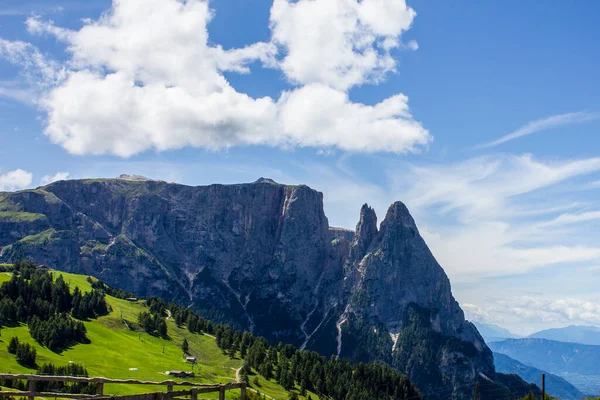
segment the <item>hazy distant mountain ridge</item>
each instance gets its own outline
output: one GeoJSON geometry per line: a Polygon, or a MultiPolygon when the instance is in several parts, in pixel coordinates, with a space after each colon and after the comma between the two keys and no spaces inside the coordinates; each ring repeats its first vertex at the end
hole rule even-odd
{"type": "Polygon", "coordinates": [[[541,380],[542,374],[545,374],[546,388],[547,393],[562,400],[573,400],[582,399],[585,395],[573,385],[566,380],[556,375],[544,371],[534,367],[528,366],[504,354],[494,352],[494,361],[497,372],[508,374],[514,374],[518,375],[526,381],[534,384],[541,385],[541,380]]]}
{"type": "Polygon", "coordinates": [[[504,340],[510,338],[516,338],[521,337],[513,333],[508,330],[497,325],[480,322],[474,322],[474,324],[477,328],[479,332],[486,342],[497,341],[504,340]]]}
{"type": "Polygon", "coordinates": [[[591,345],[600,345],[600,327],[590,326],[582,326],[572,325],[562,328],[558,328],[543,330],[530,335],[529,338],[540,338],[564,342],[570,342],[591,345]]]}
{"type": "Polygon", "coordinates": [[[581,391],[586,394],[600,395],[600,346],[588,345],[555,341],[545,339],[526,338],[522,339],[508,339],[503,341],[487,343],[495,353],[502,353],[524,364],[558,375],[571,383],[581,391]]]}

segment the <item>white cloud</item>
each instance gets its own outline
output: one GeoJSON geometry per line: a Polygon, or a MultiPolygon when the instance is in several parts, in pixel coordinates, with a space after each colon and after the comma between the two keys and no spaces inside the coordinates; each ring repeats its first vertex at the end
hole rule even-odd
{"type": "Polygon", "coordinates": [[[288,51],[280,65],[286,75],[292,82],[300,84],[323,84],[341,90],[346,90],[354,86],[369,82],[379,82],[387,73],[395,70],[396,62],[388,51],[400,46],[400,34],[409,29],[416,14],[403,0],[364,0],[359,2],[354,0],[306,1],[275,0],[272,7],[270,18],[274,42],[284,47],[288,51]]]}
{"type": "Polygon", "coordinates": [[[159,83],[138,87],[121,72],[103,76],[86,71],[80,71],[70,75],[64,84],[50,92],[42,104],[48,114],[48,125],[45,132],[54,143],[58,143],[73,154],[100,154],[109,153],[127,157],[151,148],[159,150],[177,149],[188,145],[215,149],[237,145],[270,144],[272,139],[276,139],[271,124],[277,110],[270,98],[254,99],[237,92],[226,84],[219,90],[205,96],[192,94],[187,86],[168,87],[159,83]]]}
{"type": "Polygon", "coordinates": [[[478,306],[474,304],[466,303],[462,303],[461,307],[465,313],[466,318],[471,321],[489,323],[493,323],[493,317],[487,312],[478,306]]]}
{"type": "Polygon", "coordinates": [[[539,225],[540,227],[545,228],[555,226],[560,226],[581,223],[600,219],[600,211],[590,211],[574,214],[562,214],[552,220],[546,222],[539,225]]]}
{"type": "Polygon", "coordinates": [[[467,303],[462,305],[469,318],[489,323],[497,323],[515,328],[522,333],[529,334],[542,327],[560,327],[573,324],[580,325],[600,325],[600,305],[596,299],[584,299],[568,297],[564,298],[549,298],[537,296],[519,296],[507,298],[490,298],[481,308],[467,303]]]}
{"type": "Polygon", "coordinates": [[[29,33],[33,34],[44,35],[46,34],[54,36],[58,39],[64,41],[68,41],[73,32],[67,29],[64,29],[56,26],[52,20],[46,21],[42,21],[40,15],[35,15],[28,18],[25,23],[27,29],[29,33]]]}
{"type": "Polygon", "coordinates": [[[22,70],[22,74],[26,82],[33,87],[34,90],[41,90],[52,86],[58,83],[64,75],[65,71],[57,62],[47,59],[36,47],[29,43],[21,41],[10,41],[0,38],[0,58],[3,58],[12,63],[20,66],[22,70]]]}
{"type": "MultiPolygon", "coordinates": [[[[575,177],[600,171],[600,158],[593,158],[563,162],[544,163],[536,160],[529,153],[521,156],[507,155],[495,155],[475,158],[453,164],[437,164],[411,167],[411,174],[405,178],[413,182],[405,195],[408,201],[421,208],[439,206],[439,211],[446,213],[460,209],[462,219],[498,216],[512,216],[513,211],[522,214],[523,207],[511,207],[518,196],[533,193],[540,189],[547,188],[575,177]]],[[[406,187],[403,176],[394,176],[395,185],[406,187]]]]}
{"type": "Polygon", "coordinates": [[[12,191],[22,189],[27,187],[31,185],[33,176],[31,173],[21,169],[17,169],[0,175],[0,191],[12,191]]]}
{"type": "Polygon", "coordinates": [[[493,141],[477,146],[477,148],[488,148],[497,146],[508,141],[512,140],[546,130],[562,126],[592,121],[600,118],[600,113],[580,112],[575,112],[573,113],[569,113],[557,115],[531,122],[513,132],[493,141]]]}
{"type": "Polygon", "coordinates": [[[285,144],[316,147],[337,147],[343,150],[359,152],[388,151],[399,153],[408,151],[417,152],[419,148],[427,145],[430,140],[428,133],[409,113],[408,98],[403,95],[393,96],[373,106],[368,106],[350,101],[345,93],[320,84],[310,84],[301,88],[283,94],[278,104],[281,127],[288,137],[285,144]]]}
{"type": "Polygon", "coordinates": [[[59,172],[53,175],[47,175],[43,176],[40,182],[42,186],[47,185],[53,182],[68,179],[70,175],[69,172],[59,172]]]}
{"type": "Polygon", "coordinates": [[[35,104],[35,95],[29,90],[20,86],[21,85],[16,85],[11,82],[0,82],[0,96],[8,98],[26,104],[35,104]]]}
{"type": "Polygon", "coordinates": [[[398,94],[371,106],[352,102],[345,90],[357,84],[380,81],[386,73],[395,70],[395,61],[389,54],[390,48],[401,47],[400,34],[409,28],[415,13],[401,0],[339,0],[328,2],[303,1],[293,4],[278,0],[273,3],[271,19],[274,42],[255,43],[243,48],[226,50],[209,40],[207,26],[213,14],[206,0],[130,0],[126,2],[115,0],[111,8],[95,21],[89,20],[78,30],[65,29],[35,17],[27,20],[27,28],[32,34],[53,36],[65,43],[70,59],[63,66],[43,59],[39,51],[28,43],[3,41],[5,47],[15,46],[23,48],[3,55],[12,62],[47,69],[38,78],[46,87],[39,105],[47,115],[45,133],[53,143],[59,144],[73,154],[113,154],[126,157],[151,149],[161,151],[189,146],[218,149],[235,146],[264,145],[284,148],[310,147],[357,152],[416,152],[426,148],[432,139],[427,130],[410,115],[407,96],[398,94]],[[253,98],[234,89],[224,77],[223,72],[251,73],[249,64],[258,61],[266,68],[281,68],[288,78],[303,85],[281,93],[280,98],[253,98]],[[311,57],[322,53],[321,42],[308,40],[300,47],[297,30],[307,23],[306,10],[318,12],[321,30],[325,21],[343,29],[343,37],[334,36],[340,42],[327,49],[327,68],[320,68],[311,57]],[[307,79],[297,76],[295,63],[303,64],[325,72],[323,79],[307,79]],[[288,50],[281,60],[278,46],[288,50]]]}
{"type": "Polygon", "coordinates": [[[415,51],[418,50],[419,46],[417,42],[413,40],[411,40],[411,41],[407,43],[406,47],[411,50],[415,51]]]}

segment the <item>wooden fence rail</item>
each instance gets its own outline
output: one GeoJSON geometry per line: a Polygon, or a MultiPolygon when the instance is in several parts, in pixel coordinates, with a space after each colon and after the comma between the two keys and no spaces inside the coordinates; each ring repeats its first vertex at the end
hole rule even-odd
{"type": "Polygon", "coordinates": [[[199,394],[204,393],[219,392],[219,400],[225,400],[225,393],[229,390],[240,389],[241,393],[240,399],[245,400],[246,396],[246,383],[212,384],[200,384],[188,381],[178,381],[168,380],[159,382],[145,381],[130,379],[125,380],[96,377],[91,378],[83,377],[57,376],[22,374],[0,374],[0,379],[17,380],[27,380],[29,390],[25,392],[15,391],[0,391],[0,399],[9,396],[15,396],[28,397],[29,400],[34,400],[35,397],[43,397],[73,399],[118,400],[173,400],[177,397],[182,396],[190,396],[191,400],[197,400],[199,394]],[[45,382],[75,382],[98,383],[97,395],[83,394],[44,392],[37,392],[35,388],[35,383],[40,381],[45,382]],[[129,384],[152,385],[159,385],[167,387],[167,392],[156,392],[143,394],[118,396],[106,395],[103,392],[105,383],[116,384],[129,384]],[[173,386],[190,386],[193,388],[185,390],[173,391],[173,386]]]}

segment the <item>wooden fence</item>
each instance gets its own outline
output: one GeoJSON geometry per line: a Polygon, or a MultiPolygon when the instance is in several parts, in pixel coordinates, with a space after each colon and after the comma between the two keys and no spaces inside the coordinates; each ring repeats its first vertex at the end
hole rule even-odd
{"type": "Polygon", "coordinates": [[[42,397],[72,399],[117,400],[179,400],[178,398],[185,396],[190,396],[191,400],[198,400],[198,394],[219,392],[219,400],[225,400],[225,393],[229,390],[240,389],[241,393],[240,400],[246,400],[246,383],[212,384],[202,384],[186,381],[178,381],[168,380],[159,382],[143,381],[132,379],[113,379],[98,377],[88,378],[82,377],[37,375],[25,374],[0,374],[0,379],[17,380],[28,380],[28,391],[0,391],[0,399],[7,396],[26,397],[30,400],[34,400],[35,397],[42,397]],[[49,382],[80,382],[97,384],[97,391],[96,395],[65,393],[43,392],[36,392],[36,385],[38,381],[49,382]],[[116,396],[104,394],[104,384],[132,384],[166,386],[167,392],[156,392],[141,394],[116,396]],[[174,386],[188,386],[192,388],[184,390],[174,390],[174,386]]]}

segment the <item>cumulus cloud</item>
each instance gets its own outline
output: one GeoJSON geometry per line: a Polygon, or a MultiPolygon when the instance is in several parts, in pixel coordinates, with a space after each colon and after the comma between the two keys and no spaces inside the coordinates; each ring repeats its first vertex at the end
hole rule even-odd
{"type": "Polygon", "coordinates": [[[53,182],[68,179],[70,175],[69,172],[59,172],[53,175],[47,175],[43,176],[40,182],[42,186],[47,185],[53,182]]]}
{"type": "Polygon", "coordinates": [[[284,47],[287,52],[280,65],[287,77],[293,82],[299,84],[324,84],[340,90],[345,90],[364,83],[381,81],[388,72],[394,71],[396,62],[390,54],[391,49],[400,46],[399,36],[409,29],[416,14],[414,10],[406,6],[405,0],[365,0],[360,2],[353,0],[305,1],[275,0],[271,10],[270,20],[274,42],[284,47]]]}
{"type": "Polygon", "coordinates": [[[337,147],[343,150],[368,152],[382,150],[399,153],[407,151],[417,152],[419,148],[428,144],[429,140],[428,132],[417,122],[413,120],[409,112],[407,96],[397,95],[371,106],[351,102],[347,94],[321,84],[309,84],[299,89],[284,93],[278,103],[279,117],[282,129],[286,134],[286,144],[316,147],[337,147]]]}
{"type": "Polygon", "coordinates": [[[15,169],[17,170],[10,171],[0,175],[0,191],[12,191],[21,189],[31,186],[33,174],[29,172],[21,169],[15,169]]]}
{"type": "MultiPolygon", "coordinates": [[[[0,53],[11,62],[47,70],[36,77],[44,88],[39,105],[47,115],[44,134],[73,154],[113,154],[126,157],[151,149],[160,151],[190,146],[214,149],[252,145],[278,146],[282,148],[311,147],[359,152],[416,152],[426,148],[432,139],[428,131],[410,115],[407,96],[400,93],[371,106],[350,101],[348,90],[356,85],[379,82],[397,65],[389,50],[402,46],[400,36],[411,24],[416,13],[400,0],[339,0],[324,2],[275,0],[271,10],[272,41],[254,43],[243,48],[224,49],[210,41],[207,26],[213,15],[207,0],[114,0],[111,8],[96,20],[87,20],[79,30],[66,29],[36,17],[28,18],[27,29],[31,34],[52,36],[65,44],[69,59],[63,66],[45,59],[37,49],[28,43],[3,41],[4,48],[17,47],[14,51],[0,53]],[[233,88],[224,76],[224,72],[251,73],[249,65],[257,62],[264,68],[280,68],[288,79],[300,86],[282,92],[279,97],[254,98],[233,88]],[[309,33],[328,28],[328,38],[326,47],[309,33]]],[[[410,41],[405,47],[416,48],[410,41]]]]}

